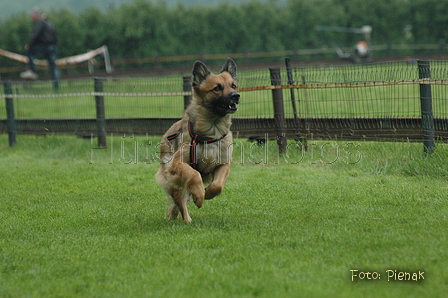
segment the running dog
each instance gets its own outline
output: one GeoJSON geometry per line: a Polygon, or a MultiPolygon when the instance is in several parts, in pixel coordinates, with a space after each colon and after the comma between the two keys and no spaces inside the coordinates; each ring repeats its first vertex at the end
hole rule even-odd
{"type": "Polygon", "coordinates": [[[170,129],[164,135],[160,144],[160,167],[156,175],[156,180],[162,187],[172,201],[168,210],[168,219],[176,219],[180,213],[184,222],[191,223],[191,218],[188,212],[187,202],[192,200],[198,208],[202,207],[204,200],[210,200],[222,192],[229,175],[232,149],[231,115],[238,110],[237,105],[240,101],[240,96],[237,92],[238,83],[236,74],[237,68],[235,62],[228,57],[219,74],[213,74],[205,64],[200,61],[195,61],[192,72],[193,77],[192,86],[192,100],[186,110],[182,119],[172,125],[170,129]]]}

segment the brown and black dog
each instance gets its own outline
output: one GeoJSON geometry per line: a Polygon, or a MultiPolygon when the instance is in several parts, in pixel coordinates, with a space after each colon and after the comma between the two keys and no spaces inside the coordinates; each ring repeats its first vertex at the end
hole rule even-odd
{"type": "Polygon", "coordinates": [[[199,209],[205,200],[210,200],[221,193],[229,176],[232,151],[231,115],[238,110],[237,105],[240,101],[240,95],[236,92],[238,85],[236,74],[237,67],[234,61],[228,57],[219,74],[215,75],[200,61],[195,61],[192,72],[193,76],[192,88],[193,92],[192,101],[186,110],[182,119],[174,124],[163,136],[160,146],[161,165],[156,175],[156,180],[162,187],[172,201],[168,211],[168,219],[176,219],[180,211],[184,222],[192,222],[187,207],[187,201],[192,200],[199,209]]]}

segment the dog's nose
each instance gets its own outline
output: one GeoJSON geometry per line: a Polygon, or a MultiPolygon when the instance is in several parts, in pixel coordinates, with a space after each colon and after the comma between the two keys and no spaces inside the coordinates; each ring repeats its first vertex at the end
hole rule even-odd
{"type": "Polygon", "coordinates": [[[230,93],[232,94],[230,95],[232,100],[236,103],[239,103],[240,99],[240,94],[236,92],[232,92],[234,93],[230,93]]]}

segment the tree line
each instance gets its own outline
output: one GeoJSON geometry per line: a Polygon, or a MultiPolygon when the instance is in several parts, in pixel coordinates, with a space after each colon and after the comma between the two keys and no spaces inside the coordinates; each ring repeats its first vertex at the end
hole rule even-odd
{"type": "MultiPolygon", "coordinates": [[[[110,54],[114,59],[178,55],[232,53],[274,51],[299,49],[338,45],[349,46],[364,38],[360,35],[338,32],[324,32],[315,30],[315,25],[358,28],[369,24],[372,28],[372,44],[429,43],[437,43],[448,38],[448,1],[432,0],[378,0],[374,1],[356,0],[290,0],[286,3],[252,1],[238,5],[222,4],[210,7],[187,7],[180,5],[169,7],[161,2],[155,3],[142,0],[138,0],[104,12],[94,7],[77,14],[65,9],[45,12],[57,28],[60,46],[60,57],[75,55],[105,45],[109,47],[110,54]]],[[[0,21],[0,47],[13,52],[22,53],[32,26],[28,13],[22,13],[0,21]]],[[[0,58],[1,65],[14,65],[8,59],[0,58]]]]}

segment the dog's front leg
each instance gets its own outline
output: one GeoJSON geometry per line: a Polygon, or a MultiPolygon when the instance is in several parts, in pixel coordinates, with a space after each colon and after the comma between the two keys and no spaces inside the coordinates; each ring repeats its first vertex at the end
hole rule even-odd
{"type": "Polygon", "coordinates": [[[223,164],[216,168],[215,168],[213,180],[211,184],[209,185],[205,191],[205,200],[209,200],[217,196],[221,193],[228,178],[230,171],[230,164],[223,164]]]}
{"type": "Polygon", "coordinates": [[[174,154],[174,156],[168,167],[168,172],[170,179],[180,190],[172,192],[171,195],[175,204],[181,213],[184,221],[188,222],[192,221],[188,214],[187,203],[189,194],[198,208],[201,208],[204,202],[205,192],[202,180],[201,175],[187,164],[182,162],[179,151],[174,154]]]}

